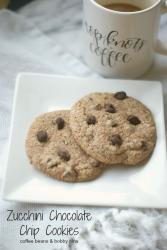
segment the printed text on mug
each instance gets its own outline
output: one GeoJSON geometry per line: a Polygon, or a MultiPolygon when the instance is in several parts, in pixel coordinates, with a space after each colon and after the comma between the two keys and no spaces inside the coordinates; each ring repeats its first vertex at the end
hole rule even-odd
{"type": "Polygon", "coordinates": [[[131,61],[132,59],[132,52],[136,53],[140,52],[143,48],[145,44],[145,40],[142,39],[137,37],[129,37],[125,39],[120,39],[120,34],[117,30],[112,30],[105,35],[101,33],[98,29],[93,27],[92,25],[88,25],[87,21],[86,23],[85,21],[85,27],[87,34],[90,36],[91,40],[89,46],[90,51],[95,55],[100,58],[101,65],[105,66],[114,67],[119,63],[121,63],[125,64],[131,61]]]}

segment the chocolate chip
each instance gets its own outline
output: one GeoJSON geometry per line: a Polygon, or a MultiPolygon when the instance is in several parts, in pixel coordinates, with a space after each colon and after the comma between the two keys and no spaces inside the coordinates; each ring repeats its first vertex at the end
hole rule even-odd
{"type": "Polygon", "coordinates": [[[95,125],[96,123],[96,117],[92,115],[91,115],[87,117],[87,121],[86,119],[88,125],[95,125]]]}
{"type": "Polygon", "coordinates": [[[112,127],[118,127],[118,125],[119,124],[116,123],[112,124],[112,127]]]}
{"type": "Polygon", "coordinates": [[[61,159],[65,161],[69,161],[71,157],[70,156],[69,152],[66,150],[62,149],[58,151],[58,155],[60,158],[61,159]]]}
{"type": "Polygon", "coordinates": [[[115,93],[114,97],[119,100],[124,100],[127,96],[126,92],[122,91],[120,92],[115,93]]]}
{"type": "Polygon", "coordinates": [[[130,115],[130,117],[129,115],[127,119],[131,124],[136,125],[140,124],[141,122],[137,116],[130,115]]]}
{"type": "Polygon", "coordinates": [[[63,118],[59,117],[54,121],[53,120],[53,124],[56,125],[57,125],[58,130],[60,130],[64,128],[65,122],[63,118]]]}
{"type": "Polygon", "coordinates": [[[147,149],[147,143],[144,141],[142,141],[142,143],[141,148],[145,150],[147,149]]]}
{"type": "Polygon", "coordinates": [[[109,113],[116,113],[116,111],[115,107],[111,104],[106,104],[105,107],[105,111],[109,113]]]}
{"type": "Polygon", "coordinates": [[[109,141],[113,144],[112,145],[116,146],[115,145],[121,146],[122,144],[122,137],[121,139],[120,135],[116,134],[117,135],[111,135],[113,136],[109,137],[109,141]]]}
{"type": "Polygon", "coordinates": [[[99,166],[100,168],[100,162],[96,162],[93,166],[98,168],[99,166]]]}
{"type": "Polygon", "coordinates": [[[41,132],[40,130],[37,134],[37,138],[39,142],[44,143],[42,142],[47,142],[48,138],[47,132],[41,130],[41,132]]]}

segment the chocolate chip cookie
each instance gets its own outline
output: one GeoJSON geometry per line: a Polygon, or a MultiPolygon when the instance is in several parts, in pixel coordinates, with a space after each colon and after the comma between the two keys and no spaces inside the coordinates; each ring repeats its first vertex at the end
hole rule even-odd
{"type": "Polygon", "coordinates": [[[101,162],[108,164],[120,164],[135,165],[143,161],[149,157],[154,148],[156,140],[156,129],[152,114],[148,108],[139,101],[127,95],[124,91],[121,91],[116,93],[93,93],[86,96],[79,100],[73,107],[70,113],[70,127],[77,142],[87,154],[101,162]]]}
{"type": "Polygon", "coordinates": [[[69,111],[56,111],[52,112],[43,114],[36,119],[29,130],[26,141],[26,151],[32,165],[45,173],[50,176],[57,179],[68,182],[76,182],[89,181],[94,179],[98,177],[102,172],[102,164],[92,158],[85,153],[76,142],[71,132],[69,125],[69,111]]]}

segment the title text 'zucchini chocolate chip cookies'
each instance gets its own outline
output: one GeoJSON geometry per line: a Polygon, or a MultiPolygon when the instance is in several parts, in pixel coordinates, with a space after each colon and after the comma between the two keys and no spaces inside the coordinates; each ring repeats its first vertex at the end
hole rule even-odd
{"type": "Polygon", "coordinates": [[[69,127],[69,111],[56,111],[54,112],[46,113],[36,118],[36,119],[29,130],[28,135],[26,141],[26,151],[31,163],[37,168],[52,177],[63,181],[72,182],[76,182],[87,181],[92,180],[96,178],[103,172],[101,167],[103,164],[92,158],[85,153],[76,142],[69,127]]]}
{"type": "Polygon", "coordinates": [[[86,96],[79,100],[73,107],[70,113],[70,127],[77,142],[87,154],[97,160],[107,164],[117,164],[136,165],[147,159],[151,154],[154,148],[156,140],[156,129],[152,114],[148,108],[139,101],[129,96],[124,92],[118,92],[116,93],[93,93],[86,96]]]}

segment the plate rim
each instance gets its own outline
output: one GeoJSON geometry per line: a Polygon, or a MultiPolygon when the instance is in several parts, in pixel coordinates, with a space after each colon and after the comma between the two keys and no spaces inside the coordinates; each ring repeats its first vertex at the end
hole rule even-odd
{"type": "MultiPolygon", "coordinates": [[[[85,81],[89,79],[97,80],[110,81],[112,80],[117,81],[129,82],[130,81],[141,83],[142,82],[149,82],[154,83],[160,87],[161,101],[162,117],[161,116],[162,121],[161,128],[163,131],[161,132],[165,135],[165,127],[164,106],[164,101],[163,90],[162,85],[160,81],[155,81],[135,79],[136,80],[130,79],[112,79],[114,78],[108,79],[102,78],[88,77],[84,77],[68,76],[51,74],[37,73],[22,72],[17,75],[14,93],[13,103],[12,108],[12,112],[10,124],[10,128],[8,141],[7,154],[7,160],[5,165],[5,169],[3,178],[2,187],[2,199],[8,201],[13,201],[25,203],[27,202],[30,203],[51,204],[74,205],[92,206],[105,207],[112,206],[131,207],[150,208],[150,206],[145,206],[139,205],[135,206],[131,205],[125,205],[117,204],[119,205],[111,204],[105,204],[105,205],[94,202],[90,203],[80,202],[82,201],[69,203],[64,202],[66,201],[58,202],[54,200],[50,202],[43,200],[44,201],[37,200],[35,203],[33,200],[29,199],[23,200],[25,199],[15,198],[10,198],[10,193],[7,194],[5,191],[5,188],[7,184],[7,171],[9,170],[9,166],[8,162],[9,162],[12,139],[14,121],[16,110],[16,105],[18,93],[19,88],[22,83],[22,78],[31,76],[32,77],[49,77],[67,79],[85,80],[85,81]]],[[[167,208],[167,202],[166,200],[166,205],[155,206],[151,206],[151,207],[164,209],[167,208]]],[[[166,152],[166,139],[164,139],[163,142],[164,152],[166,152]]],[[[164,157],[165,162],[167,162],[167,156],[165,153],[164,155],[165,159],[164,157]]]]}

